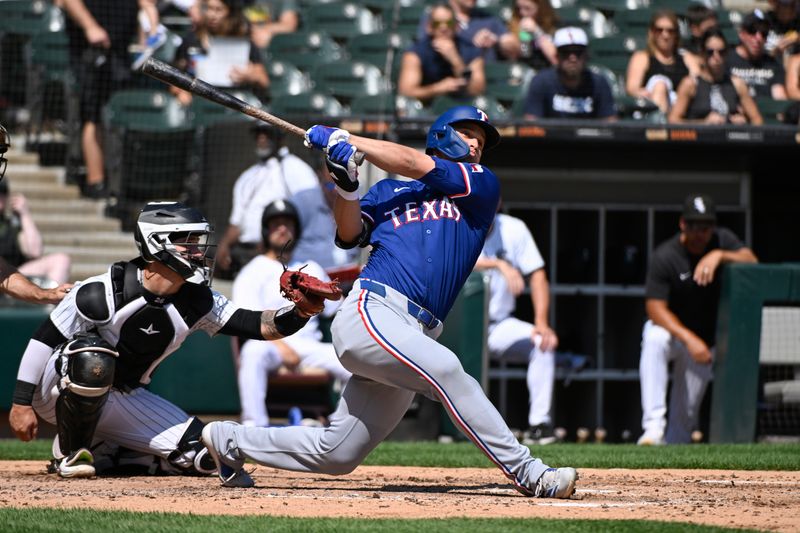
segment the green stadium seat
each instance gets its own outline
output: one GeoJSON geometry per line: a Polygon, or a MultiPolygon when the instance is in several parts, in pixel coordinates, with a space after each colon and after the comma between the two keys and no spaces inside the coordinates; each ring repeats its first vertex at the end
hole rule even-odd
{"type": "Polygon", "coordinates": [[[398,117],[405,118],[415,118],[427,115],[424,104],[420,100],[413,98],[400,95],[397,95],[395,101],[396,108],[398,117]]]}
{"type": "Polygon", "coordinates": [[[330,95],[314,92],[295,95],[286,95],[274,98],[270,103],[269,109],[274,114],[281,116],[305,117],[312,116],[339,117],[346,115],[346,109],[336,98],[330,95]]]}
{"type": "Polygon", "coordinates": [[[628,34],[623,35],[616,35],[598,39],[591,40],[590,45],[590,55],[592,63],[602,65],[619,74],[626,73],[629,60],[633,52],[639,49],[644,49],[646,45],[646,36],[638,37],[628,34]]]}
{"type": "Polygon", "coordinates": [[[425,0],[361,0],[359,3],[364,6],[373,11],[382,14],[384,21],[388,20],[387,16],[391,17],[391,13],[395,7],[403,7],[423,5],[425,4],[425,0]]]}
{"type": "Polygon", "coordinates": [[[411,40],[415,38],[420,21],[424,14],[429,10],[429,6],[425,5],[411,5],[402,7],[398,10],[396,18],[384,16],[386,30],[390,32],[396,32],[406,36],[411,40]]]}
{"type": "MultiPolygon", "coordinates": [[[[244,119],[242,113],[223,106],[201,97],[194,96],[189,107],[189,118],[195,127],[207,127],[221,121],[235,121],[244,119]]],[[[262,107],[261,101],[251,93],[244,91],[238,91],[227,91],[232,95],[256,107],[262,107]]]]}
{"type": "Polygon", "coordinates": [[[619,95],[615,100],[619,117],[624,120],[644,121],[654,123],[666,123],[666,116],[659,110],[657,105],[649,99],[643,98],[636,98],[626,95],[619,95]]]}
{"type": "Polygon", "coordinates": [[[607,67],[595,64],[588,65],[588,67],[591,71],[604,77],[608,81],[615,99],[620,97],[626,94],[622,82],[622,78],[620,77],[607,67]]]}
{"type": "Polygon", "coordinates": [[[382,74],[379,68],[368,63],[356,61],[343,60],[337,62],[321,65],[312,73],[312,80],[316,91],[332,95],[342,102],[347,102],[356,97],[363,95],[373,95],[390,92],[389,82],[382,74]]]}
{"type": "Polygon", "coordinates": [[[63,12],[49,2],[26,0],[2,0],[0,4],[0,33],[6,33],[20,35],[34,35],[39,33],[60,31],[64,29],[65,21],[63,12]]]}
{"type": "Polygon", "coordinates": [[[304,12],[304,24],[311,28],[322,28],[337,41],[346,41],[357,35],[376,33],[382,31],[382,19],[363,6],[352,2],[346,2],[340,3],[336,2],[318,5],[304,12]]]}
{"type": "Polygon", "coordinates": [[[415,118],[426,115],[423,103],[417,99],[396,95],[393,93],[378,94],[380,95],[363,96],[353,99],[350,105],[350,112],[352,116],[381,117],[388,117],[415,118]]]}
{"type": "Polygon", "coordinates": [[[175,199],[183,192],[191,170],[191,155],[195,137],[195,132],[187,110],[169,92],[152,90],[128,90],[115,93],[104,108],[106,159],[110,190],[124,203],[159,199],[175,199]]]}
{"type": "Polygon", "coordinates": [[[645,8],[632,10],[621,11],[614,14],[613,21],[618,30],[620,35],[625,35],[646,36],[648,32],[650,21],[654,13],[654,9],[645,8]]]}
{"type": "Polygon", "coordinates": [[[350,55],[351,59],[372,64],[380,68],[382,72],[386,73],[386,62],[390,52],[394,54],[392,57],[392,63],[390,67],[393,72],[395,64],[399,63],[401,57],[404,50],[410,45],[410,40],[407,36],[397,33],[384,33],[360,35],[353,38],[348,43],[347,49],[350,55]]]}
{"type": "Polygon", "coordinates": [[[764,121],[764,124],[783,124],[783,114],[792,102],[785,100],[775,100],[769,97],[755,97],[754,100],[764,121]]]}
{"type": "Polygon", "coordinates": [[[511,110],[496,99],[490,96],[481,95],[474,98],[459,99],[447,96],[441,96],[437,97],[430,103],[429,108],[430,113],[437,117],[451,107],[462,105],[472,105],[484,111],[492,122],[509,118],[511,110]]]}
{"type": "Polygon", "coordinates": [[[603,12],[612,14],[617,12],[642,8],[647,7],[648,3],[647,0],[588,0],[588,5],[597,9],[603,12]]]}
{"type": "Polygon", "coordinates": [[[650,8],[654,10],[669,9],[679,15],[682,15],[686,13],[689,6],[694,3],[697,3],[697,0],[650,0],[650,8]]]}
{"type": "Polygon", "coordinates": [[[486,85],[486,94],[505,104],[509,104],[522,95],[526,94],[530,81],[534,75],[534,71],[528,66],[521,63],[493,62],[485,65],[486,85]]]}
{"type": "Polygon", "coordinates": [[[598,38],[607,36],[613,34],[613,26],[601,11],[594,8],[580,6],[560,9],[557,13],[561,26],[575,26],[584,29],[590,38],[598,38]]]}
{"type": "Polygon", "coordinates": [[[306,72],[323,63],[341,60],[344,56],[342,48],[326,32],[313,31],[299,32],[279,34],[273,37],[266,51],[267,57],[266,61],[275,60],[287,62],[306,72]]]}
{"type": "Polygon", "coordinates": [[[311,83],[307,75],[295,66],[287,62],[281,61],[273,61],[269,60],[264,62],[270,79],[269,92],[271,97],[305,93],[311,89],[311,83]]]}

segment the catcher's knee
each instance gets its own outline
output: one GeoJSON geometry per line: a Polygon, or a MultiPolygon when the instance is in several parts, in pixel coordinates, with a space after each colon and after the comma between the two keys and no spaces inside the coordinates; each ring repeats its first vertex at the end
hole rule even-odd
{"type": "Polygon", "coordinates": [[[215,463],[200,440],[201,433],[205,424],[196,417],[192,417],[187,425],[183,435],[178,442],[175,449],[167,456],[167,462],[179,473],[190,475],[205,475],[210,474],[216,471],[215,463]]]}

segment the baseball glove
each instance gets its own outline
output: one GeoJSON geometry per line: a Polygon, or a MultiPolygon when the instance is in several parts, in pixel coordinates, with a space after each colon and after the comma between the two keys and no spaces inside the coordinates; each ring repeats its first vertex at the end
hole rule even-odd
{"type": "Polygon", "coordinates": [[[300,314],[309,317],[320,313],[324,308],[324,299],[337,300],[343,295],[337,280],[326,282],[301,271],[285,270],[280,278],[280,290],[283,297],[293,302],[300,314]]]}

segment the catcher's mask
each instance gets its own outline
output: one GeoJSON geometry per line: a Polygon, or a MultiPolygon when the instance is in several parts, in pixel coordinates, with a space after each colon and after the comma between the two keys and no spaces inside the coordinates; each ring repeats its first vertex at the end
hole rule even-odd
{"type": "Polygon", "coordinates": [[[293,203],[287,200],[276,200],[267,205],[262,215],[261,225],[262,231],[262,241],[265,247],[269,247],[269,222],[274,218],[280,216],[285,216],[294,220],[295,224],[295,232],[294,239],[286,247],[286,251],[291,251],[299,240],[302,233],[302,229],[298,210],[293,203]]]}
{"type": "Polygon", "coordinates": [[[4,176],[7,165],[7,160],[4,155],[10,147],[10,137],[6,129],[0,124],[0,180],[2,180],[4,176]]]}
{"type": "Polygon", "coordinates": [[[251,131],[257,141],[259,134],[265,134],[270,141],[268,146],[260,146],[257,142],[256,147],[256,154],[260,161],[266,161],[277,154],[279,150],[283,145],[284,134],[282,130],[268,123],[259,121],[251,126],[251,131]]]}
{"type": "Polygon", "coordinates": [[[484,150],[492,148],[500,142],[500,135],[496,128],[490,123],[487,114],[481,110],[472,106],[466,105],[450,108],[438,117],[428,131],[426,143],[426,153],[430,155],[438,152],[455,161],[465,160],[469,155],[469,147],[458,134],[453,126],[460,123],[469,123],[474,124],[482,128],[486,135],[484,150]]]}
{"type": "Polygon", "coordinates": [[[143,209],[138,218],[134,235],[141,257],[147,262],[159,261],[189,282],[202,285],[211,285],[215,260],[216,244],[211,244],[213,229],[209,222],[198,210],[177,202],[149,202],[143,209]]]}

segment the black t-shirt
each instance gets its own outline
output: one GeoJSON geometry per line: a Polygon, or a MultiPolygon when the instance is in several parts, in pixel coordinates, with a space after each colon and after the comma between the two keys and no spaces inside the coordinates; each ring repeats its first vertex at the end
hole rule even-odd
{"type": "Polygon", "coordinates": [[[772,56],[764,54],[758,60],[750,61],[740,56],[733,47],[726,55],[726,62],[729,73],[743,79],[749,87],[751,96],[759,96],[770,97],[772,84],[785,84],[785,72],[782,65],[772,56]]]}
{"type": "Polygon", "coordinates": [[[681,243],[679,234],[659,245],[654,252],[648,270],[645,291],[645,298],[650,299],[666,300],[669,308],[685,326],[694,332],[710,346],[714,346],[718,303],[721,291],[722,269],[718,269],[711,284],[704,287],[697,285],[693,278],[695,268],[702,257],[707,253],[715,249],[734,251],[745,246],[732,231],[723,227],[717,227],[708,246],[701,255],[693,256],[681,243]]]}

